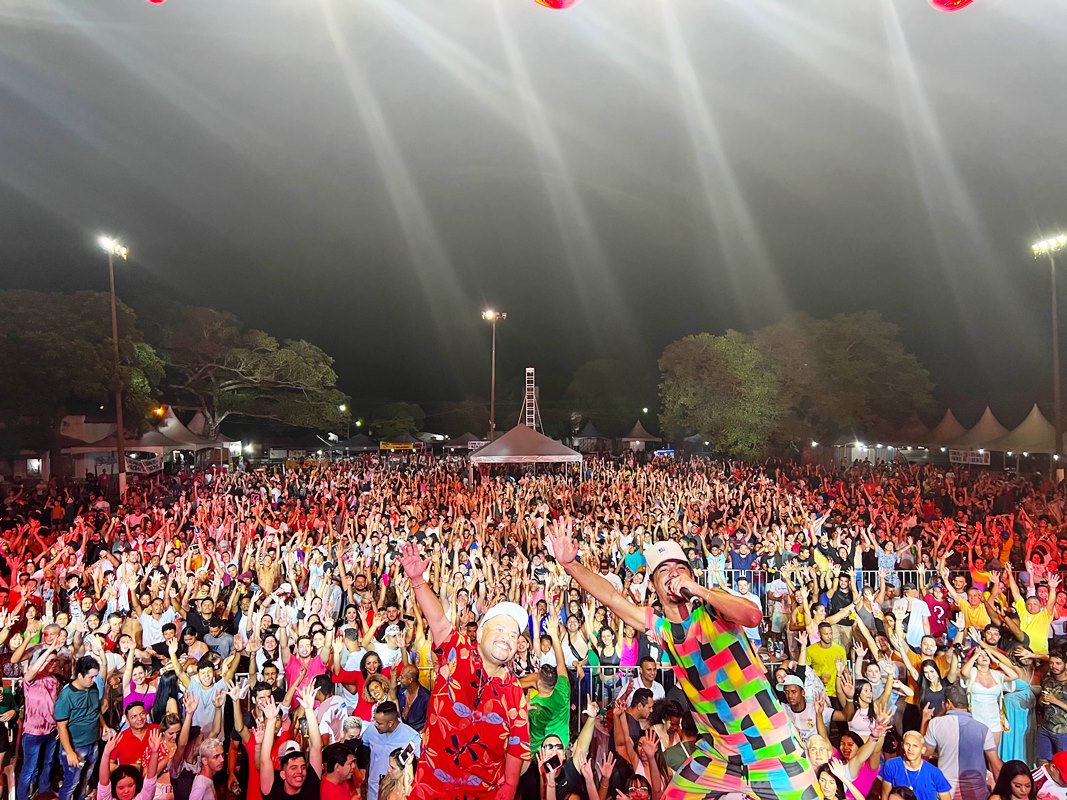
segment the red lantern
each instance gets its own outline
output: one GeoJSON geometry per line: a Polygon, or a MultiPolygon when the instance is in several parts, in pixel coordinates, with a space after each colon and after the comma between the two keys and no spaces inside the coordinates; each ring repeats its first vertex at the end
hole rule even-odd
{"type": "Polygon", "coordinates": [[[568,9],[578,4],[581,0],[534,0],[539,4],[545,7],[557,10],[568,9]]]}
{"type": "Polygon", "coordinates": [[[943,11],[950,12],[958,11],[970,5],[975,0],[931,0],[932,4],[937,8],[943,11]]]}

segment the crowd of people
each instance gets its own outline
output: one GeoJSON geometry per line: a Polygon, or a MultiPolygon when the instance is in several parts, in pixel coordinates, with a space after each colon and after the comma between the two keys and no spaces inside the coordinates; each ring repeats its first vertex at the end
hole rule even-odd
{"type": "Polygon", "coordinates": [[[115,502],[92,479],[0,486],[0,769],[10,800],[53,794],[60,798],[392,800],[466,797],[541,800],[674,800],[737,793],[786,800],[1067,800],[1067,592],[1061,591],[1060,564],[1067,559],[1067,490],[1039,477],[898,462],[838,469],[789,463],[741,464],[706,459],[641,461],[631,455],[589,459],[576,471],[479,475],[471,482],[462,459],[427,457],[185,472],[142,480],[115,502]]]}

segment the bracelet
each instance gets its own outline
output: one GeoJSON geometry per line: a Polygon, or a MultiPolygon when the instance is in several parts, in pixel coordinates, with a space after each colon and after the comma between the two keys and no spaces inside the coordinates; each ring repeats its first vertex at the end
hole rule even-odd
{"type": "Polygon", "coordinates": [[[425,581],[424,581],[417,584],[412,583],[411,588],[413,591],[423,587],[426,585],[425,581]]]}

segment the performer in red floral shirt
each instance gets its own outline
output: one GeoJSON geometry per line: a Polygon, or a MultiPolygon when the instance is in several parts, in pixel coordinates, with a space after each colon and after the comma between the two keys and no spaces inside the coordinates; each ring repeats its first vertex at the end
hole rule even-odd
{"type": "Polygon", "coordinates": [[[476,644],[452,627],[437,596],[423,579],[431,561],[421,558],[414,542],[402,547],[402,564],[434,640],[438,666],[434,682],[424,736],[424,747],[409,800],[451,800],[493,798],[497,800],[513,800],[524,761],[530,761],[528,711],[525,695],[508,666],[515,653],[519,634],[528,627],[529,615],[520,605],[505,602],[488,609],[480,623],[476,644]]]}

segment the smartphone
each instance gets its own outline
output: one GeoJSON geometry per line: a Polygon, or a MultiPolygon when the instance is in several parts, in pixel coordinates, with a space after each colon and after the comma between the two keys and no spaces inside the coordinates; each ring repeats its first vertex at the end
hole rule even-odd
{"type": "Polygon", "coordinates": [[[551,771],[557,771],[562,766],[563,762],[562,757],[557,754],[548,759],[544,764],[544,768],[546,772],[551,771]]]}
{"type": "Polygon", "coordinates": [[[401,752],[398,757],[398,762],[401,768],[405,768],[411,765],[415,756],[414,748],[412,744],[408,744],[401,752]]]}

